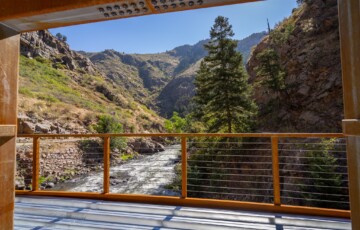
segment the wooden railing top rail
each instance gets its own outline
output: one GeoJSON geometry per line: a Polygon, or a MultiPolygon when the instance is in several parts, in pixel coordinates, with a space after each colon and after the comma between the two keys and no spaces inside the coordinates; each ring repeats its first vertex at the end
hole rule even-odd
{"type": "Polygon", "coordinates": [[[39,137],[50,138],[73,137],[80,137],[78,138],[85,137],[252,137],[259,138],[264,137],[295,138],[338,138],[345,137],[345,135],[341,133],[120,133],[122,134],[114,133],[107,133],[105,134],[18,134],[17,137],[28,138],[39,137]]]}

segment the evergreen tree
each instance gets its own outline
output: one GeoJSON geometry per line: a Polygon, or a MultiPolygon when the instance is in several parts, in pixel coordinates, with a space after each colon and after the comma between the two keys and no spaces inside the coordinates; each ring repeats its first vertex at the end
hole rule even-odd
{"type": "Polygon", "coordinates": [[[259,66],[255,68],[257,75],[257,76],[265,78],[264,83],[267,87],[275,92],[280,92],[285,89],[285,73],[282,69],[280,64],[279,57],[275,50],[268,48],[270,49],[266,49],[257,55],[257,59],[260,61],[259,66]]]}
{"type": "Polygon", "coordinates": [[[62,40],[63,36],[61,33],[57,33],[55,36],[58,38],[56,39],[62,40]]]}
{"type": "Polygon", "coordinates": [[[194,116],[206,123],[209,132],[244,132],[250,129],[251,119],[255,114],[256,110],[256,106],[251,97],[251,88],[248,83],[248,78],[246,73],[242,64],[242,54],[236,51],[237,41],[230,39],[234,34],[227,18],[219,16],[215,19],[215,23],[210,31],[210,42],[204,46],[208,50],[208,54],[201,63],[200,68],[195,79],[196,93],[194,98],[195,106],[194,116]]]}

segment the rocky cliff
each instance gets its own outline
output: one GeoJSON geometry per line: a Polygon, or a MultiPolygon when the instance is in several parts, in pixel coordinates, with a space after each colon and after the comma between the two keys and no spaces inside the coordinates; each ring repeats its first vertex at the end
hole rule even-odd
{"type": "Polygon", "coordinates": [[[294,10],[292,15],[279,24],[269,35],[265,37],[253,51],[250,59],[247,65],[247,69],[250,75],[250,80],[255,86],[255,97],[260,109],[258,131],[309,132],[341,132],[341,121],[343,117],[342,90],[338,21],[337,0],[310,0],[304,2],[299,8],[294,10]],[[277,91],[271,90],[263,84],[264,80],[258,73],[258,68],[260,64],[259,55],[270,48],[278,54],[278,61],[285,74],[285,89],[277,91]]]}
{"type": "Polygon", "coordinates": [[[95,67],[93,63],[86,57],[77,52],[70,49],[69,45],[65,42],[59,40],[53,36],[50,32],[46,30],[39,31],[26,33],[21,35],[21,54],[29,58],[40,57],[53,61],[54,68],[58,65],[64,65],[68,69],[73,71],[75,70],[79,70],[89,74],[95,75],[97,72],[95,67]]]}
{"type": "MultiPolygon", "coordinates": [[[[110,78],[103,70],[99,68],[86,56],[81,53],[73,51],[66,42],[58,39],[47,31],[36,31],[38,32],[25,33],[21,35],[21,44],[19,100],[19,133],[79,133],[92,132],[91,127],[96,122],[99,115],[106,114],[117,117],[124,126],[125,132],[158,132],[162,131],[163,119],[134,98],[122,85],[118,83],[116,78],[110,78]]],[[[128,76],[126,72],[119,71],[119,73],[128,76]]],[[[128,57],[124,56],[124,60],[131,61],[128,57]]]]}

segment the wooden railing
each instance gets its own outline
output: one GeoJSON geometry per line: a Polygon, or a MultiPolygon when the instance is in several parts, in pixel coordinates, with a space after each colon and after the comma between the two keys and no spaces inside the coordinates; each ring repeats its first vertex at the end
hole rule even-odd
{"type": "Polygon", "coordinates": [[[55,196],[98,199],[162,204],[192,206],[219,208],[240,209],[289,213],[315,215],[350,218],[350,210],[345,210],[289,205],[282,204],[281,199],[281,192],[279,150],[279,139],[284,138],[344,138],[343,134],[331,133],[324,134],[320,133],[252,133],[230,134],[164,134],[60,134],[46,134],[18,135],[19,138],[33,138],[33,158],[32,167],[33,171],[32,180],[32,187],[31,191],[16,190],[16,195],[55,196]],[[252,138],[269,138],[271,145],[273,196],[273,204],[243,201],[198,198],[188,197],[188,171],[188,148],[187,144],[189,138],[209,138],[212,137],[252,138]],[[110,192],[110,139],[116,137],[140,137],[144,138],[161,137],[166,137],[179,138],[181,146],[181,196],[177,197],[171,196],[144,195],[134,194],[114,194],[110,192]],[[103,138],[103,176],[103,192],[99,193],[91,192],[48,191],[39,189],[40,157],[40,142],[41,138],[96,138],[103,138]]]}

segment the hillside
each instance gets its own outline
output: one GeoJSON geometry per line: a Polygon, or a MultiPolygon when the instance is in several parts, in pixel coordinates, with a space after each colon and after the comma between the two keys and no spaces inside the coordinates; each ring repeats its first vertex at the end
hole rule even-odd
{"type": "Polygon", "coordinates": [[[78,133],[91,132],[91,125],[95,123],[98,115],[107,114],[117,117],[123,125],[126,132],[157,132],[162,131],[163,119],[145,106],[137,101],[113,79],[109,78],[86,57],[81,54],[71,50],[66,43],[57,39],[47,31],[39,31],[21,35],[21,46],[19,99],[19,133],[26,133],[40,132],[45,133],[78,133]]]}
{"type": "MultiPolygon", "coordinates": [[[[114,50],[106,50],[102,52],[91,53],[79,52],[88,57],[98,70],[102,72],[109,79],[113,81],[122,92],[136,101],[156,111],[162,116],[167,118],[171,116],[174,110],[183,115],[187,114],[190,99],[194,94],[194,89],[193,80],[198,68],[198,63],[207,53],[203,45],[209,40],[203,40],[193,45],[183,45],[166,52],[154,54],[127,54],[118,52],[114,50]]],[[[246,38],[239,41],[238,50],[244,54],[244,64],[252,47],[258,43],[267,34],[264,32],[253,34],[246,38]]]]}
{"type": "MultiPolygon", "coordinates": [[[[92,132],[91,127],[96,121],[98,116],[102,114],[109,114],[118,118],[123,125],[126,132],[162,131],[163,119],[156,112],[163,116],[169,117],[175,109],[182,114],[187,114],[189,101],[194,93],[193,79],[197,69],[197,63],[207,54],[203,46],[208,41],[204,40],[194,45],[186,45],[177,47],[170,51],[156,54],[126,54],[111,50],[94,53],[78,52],[71,50],[67,43],[58,39],[47,31],[34,32],[22,34],[21,39],[19,122],[19,132],[24,133],[42,132],[49,133],[77,133],[92,132]]],[[[246,52],[250,51],[250,46],[259,42],[264,33],[258,33],[244,40],[244,45],[241,40],[238,48],[246,52]]]]}
{"type": "Polygon", "coordinates": [[[342,90],[341,69],[338,24],[337,0],[314,0],[305,2],[298,9],[294,10],[293,14],[282,22],[267,36],[261,42],[254,50],[247,66],[251,81],[255,88],[255,98],[260,110],[259,117],[258,131],[305,132],[341,132],[341,121],[343,117],[342,90]],[[285,74],[284,82],[285,89],[278,91],[271,90],[264,83],[265,79],[259,76],[258,68],[261,63],[259,58],[264,51],[274,50],[278,57],[272,60],[273,64],[278,63],[285,74]]]}
{"type": "MultiPolygon", "coordinates": [[[[203,46],[208,40],[205,40],[200,42],[193,46],[193,50],[186,46],[181,47],[186,49],[188,53],[193,54],[189,56],[194,56],[197,58],[191,58],[192,62],[188,62],[189,58],[184,57],[180,63],[186,63],[187,68],[180,73],[171,80],[162,90],[157,98],[157,104],[160,110],[160,114],[165,117],[170,117],[173,111],[177,111],[180,114],[184,116],[189,112],[190,106],[190,102],[195,93],[195,88],[193,83],[196,73],[199,68],[200,60],[207,54],[203,46]]],[[[251,49],[261,41],[261,39],[266,35],[265,31],[260,33],[255,33],[239,41],[238,40],[238,45],[237,50],[243,54],[243,60],[245,65],[248,59],[251,49]]],[[[173,52],[178,51],[179,48],[175,48],[173,52]]]]}

